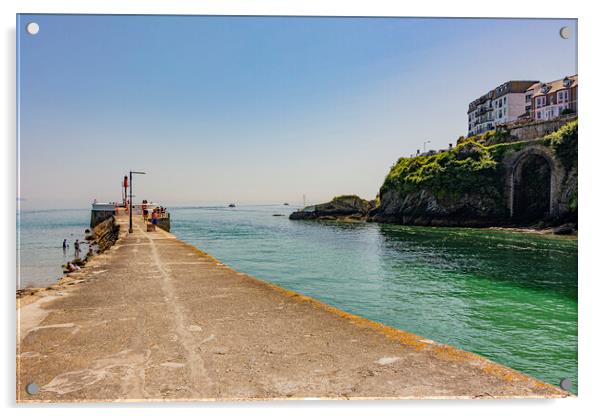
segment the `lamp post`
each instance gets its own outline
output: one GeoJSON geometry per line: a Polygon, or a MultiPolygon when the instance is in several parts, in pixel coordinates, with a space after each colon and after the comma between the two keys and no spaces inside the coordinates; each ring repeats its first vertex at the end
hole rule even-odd
{"type": "Polygon", "coordinates": [[[423,144],[423,152],[426,152],[426,144],[431,143],[431,142],[429,139],[427,142],[426,140],[423,144]]]}
{"type": "Polygon", "coordinates": [[[135,174],[146,174],[145,172],[131,171],[129,173],[130,184],[129,205],[129,233],[133,233],[133,220],[132,216],[133,212],[132,195],[133,184],[132,179],[132,175],[135,174]]]}

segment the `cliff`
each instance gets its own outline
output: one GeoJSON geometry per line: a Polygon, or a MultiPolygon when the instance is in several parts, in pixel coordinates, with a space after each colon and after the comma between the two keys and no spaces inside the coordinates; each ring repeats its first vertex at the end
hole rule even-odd
{"type": "Polygon", "coordinates": [[[454,149],[430,155],[399,159],[392,167],[379,192],[380,204],[370,219],[374,221],[421,225],[474,226],[517,225],[538,221],[550,224],[577,220],[577,148],[578,126],[575,121],[565,125],[555,132],[539,139],[506,143],[490,144],[500,140],[493,133],[484,138],[477,138],[461,141],[454,149]]]}

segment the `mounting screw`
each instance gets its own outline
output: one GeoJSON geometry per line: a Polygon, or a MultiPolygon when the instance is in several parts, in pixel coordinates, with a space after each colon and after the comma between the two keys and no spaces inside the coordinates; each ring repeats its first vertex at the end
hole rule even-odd
{"type": "Polygon", "coordinates": [[[559,386],[560,384],[560,388],[566,391],[570,391],[572,384],[571,380],[568,378],[562,378],[560,381],[559,386]]]}
{"type": "Polygon", "coordinates": [[[31,35],[36,35],[39,31],[40,28],[37,22],[31,22],[26,25],[26,31],[31,35]]]}
{"type": "Polygon", "coordinates": [[[30,383],[26,385],[25,389],[28,394],[33,395],[38,394],[39,392],[39,386],[35,383],[30,383]]]}
{"type": "Polygon", "coordinates": [[[559,32],[561,38],[564,39],[569,39],[571,34],[570,28],[567,26],[562,26],[559,32]]]}

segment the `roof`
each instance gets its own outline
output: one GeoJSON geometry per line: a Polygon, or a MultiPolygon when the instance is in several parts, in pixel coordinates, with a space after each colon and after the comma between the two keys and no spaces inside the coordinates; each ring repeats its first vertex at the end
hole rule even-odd
{"type": "Polygon", "coordinates": [[[509,93],[524,93],[528,89],[539,81],[527,80],[511,80],[502,84],[470,103],[468,112],[474,111],[478,105],[484,103],[489,99],[493,99],[504,96],[509,93]]]}
{"type": "Polygon", "coordinates": [[[501,85],[494,90],[494,98],[500,97],[509,93],[522,93],[526,92],[529,88],[539,81],[527,80],[512,80],[514,81],[509,81],[501,85]]]}
{"type": "Polygon", "coordinates": [[[533,90],[533,96],[540,96],[554,93],[561,90],[578,86],[578,76],[577,74],[565,77],[564,78],[545,83],[539,82],[530,87],[529,90],[533,90]],[[565,85],[565,79],[567,83],[571,83],[569,85],[565,85]],[[547,88],[547,90],[544,89],[547,88]]]}

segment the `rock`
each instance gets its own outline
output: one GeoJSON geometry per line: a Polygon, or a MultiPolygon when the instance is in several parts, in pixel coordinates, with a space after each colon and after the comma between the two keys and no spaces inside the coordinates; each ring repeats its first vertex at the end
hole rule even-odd
{"type": "Polygon", "coordinates": [[[365,200],[355,195],[345,195],[336,197],[331,201],[326,203],[308,206],[298,211],[292,213],[288,218],[292,220],[320,219],[327,220],[335,220],[348,217],[352,219],[366,219],[370,211],[375,208],[375,202],[365,200]]]}
{"type": "Polygon", "coordinates": [[[353,214],[347,217],[347,219],[352,220],[361,220],[365,218],[360,214],[359,213],[357,214],[353,214]]]}
{"type": "Polygon", "coordinates": [[[381,195],[381,203],[379,208],[371,211],[368,220],[378,222],[433,226],[459,226],[476,227],[487,226],[503,222],[503,218],[505,214],[504,208],[499,205],[495,199],[485,194],[465,194],[447,198],[437,197],[432,193],[426,190],[421,190],[404,194],[393,190],[389,190],[381,195]]]}
{"type": "Polygon", "coordinates": [[[575,233],[576,231],[576,225],[572,223],[568,223],[561,225],[553,229],[553,233],[557,235],[570,235],[575,233]]]}

